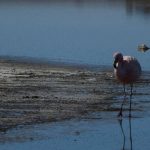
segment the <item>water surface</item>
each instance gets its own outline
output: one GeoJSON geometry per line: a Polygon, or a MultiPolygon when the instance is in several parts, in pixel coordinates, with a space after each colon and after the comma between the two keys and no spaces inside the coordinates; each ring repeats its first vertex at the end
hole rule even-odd
{"type": "Polygon", "coordinates": [[[16,1],[18,0],[10,1],[0,1],[0,22],[1,20],[0,29],[0,55],[15,56],[23,56],[47,59],[50,60],[66,61],[68,62],[83,63],[101,65],[112,65],[112,55],[114,51],[119,50],[125,54],[129,54],[137,57],[141,63],[144,70],[149,70],[149,65],[146,63],[149,59],[149,52],[145,53],[138,53],[137,48],[138,44],[145,43],[150,45],[149,36],[150,19],[149,15],[150,15],[149,1],[137,0],[97,0],[92,1],[90,0],[84,0],[86,1],[78,0],[79,1],[71,0],[55,1],[51,0],[37,1],[16,1]]]}
{"type": "Polygon", "coordinates": [[[150,132],[149,128],[150,118],[146,117],[147,118],[133,118],[130,120],[127,118],[122,119],[122,125],[117,118],[112,118],[102,119],[100,118],[92,120],[91,119],[77,120],[73,120],[55,123],[41,125],[35,126],[26,126],[26,128],[20,128],[9,131],[3,138],[4,139],[4,143],[0,145],[0,148],[4,150],[13,150],[20,149],[24,150],[32,148],[34,150],[39,149],[44,149],[67,150],[74,150],[78,149],[81,150],[85,149],[90,150],[97,150],[101,149],[110,150],[116,149],[117,150],[127,149],[132,150],[149,150],[149,140],[150,136],[149,132],[150,132]],[[8,141],[5,143],[6,139],[8,141]]]}

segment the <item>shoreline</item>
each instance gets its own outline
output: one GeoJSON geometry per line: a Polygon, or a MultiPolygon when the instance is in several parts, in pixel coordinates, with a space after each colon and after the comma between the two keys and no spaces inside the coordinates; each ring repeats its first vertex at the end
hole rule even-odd
{"type": "MultiPolygon", "coordinates": [[[[0,130],[4,131],[18,125],[23,125],[35,123],[49,122],[54,121],[68,119],[75,117],[79,117],[85,114],[89,111],[87,107],[92,103],[97,103],[98,96],[93,94],[100,91],[96,91],[97,80],[101,80],[101,78],[109,78],[105,77],[106,73],[105,71],[100,74],[95,70],[95,71],[92,70],[93,68],[89,66],[66,64],[54,63],[41,63],[21,60],[7,59],[2,59],[1,57],[0,62],[0,100],[1,104],[0,111],[0,130]],[[91,98],[93,100],[90,102],[91,98]],[[101,75],[101,77],[97,76],[101,75]]],[[[101,97],[107,97],[106,95],[101,97]]],[[[111,76],[111,73],[108,74],[111,76]]]]}
{"type": "Polygon", "coordinates": [[[12,56],[0,56],[0,62],[5,62],[18,64],[22,64],[39,65],[44,66],[57,67],[61,67],[79,69],[85,69],[92,70],[96,71],[96,70],[100,71],[105,70],[112,70],[112,66],[104,65],[90,64],[78,61],[80,62],[77,63],[76,61],[59,59],[53,59],[51,60],[43,58],[26,57],[12,56]]]}
{"type": "MultiPolygon", "coordinates": [[[[69,119],[74,118],[81,118],[86,115],[92,112],[100,112],[111,111],[117,113],[120,108],[121,101],[117,98],[122,95],[122,85],[118,84],[114,78],[112,70],[108,68],[104,69],[98,70],[88,67],[58,65],[46,64],[42,64],[19,62],[7,60],[0,60],[0,104],[0,132],[4,132],[19,125],[25,125],[41,123],[57,121],[69,119]]],[[[142,86],[146,83],[147,85],[150,83],[149,79],[146,78],[141,80],[139,84],[142,86]]],[[[140,110],[137,105],[135,110],[140,110]]]]}

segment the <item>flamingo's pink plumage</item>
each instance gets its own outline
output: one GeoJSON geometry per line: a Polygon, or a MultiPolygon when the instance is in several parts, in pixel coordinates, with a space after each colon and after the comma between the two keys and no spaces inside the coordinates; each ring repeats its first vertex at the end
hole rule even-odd
{"type": "MultiPolygon", "coordinates": [[[[125,91],[125,84],[130,84],[131,86],[131,96],[132,94],[132,89],[133,83],[135,83],[137,81],[141,74],[141,68],[140,64],[136,58],[129,56],[123,56],[120,52],[116,52],[115,54],[114,52],[114,56],[113,54],[115,60],[114,61],[114,74],[117,79],[122,83],[123,83],[124,87],[124,93],[125,91]]],[[[123,104],[122,103],[121,109],[119,115],[120,116],[122,116],[122,108],[123,104]]],[[[131,101],[130,103],[130,112],[131,110],[131,101]]],[[[129,115],[129,116],[131,115],[131,111],[129,115]]]]}

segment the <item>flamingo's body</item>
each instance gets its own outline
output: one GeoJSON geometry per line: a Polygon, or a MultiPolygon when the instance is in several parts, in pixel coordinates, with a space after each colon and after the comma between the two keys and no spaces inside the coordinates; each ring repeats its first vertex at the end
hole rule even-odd
{"type": "MultiPolygon", "coordinates": [[[[116,78],[122,83],[123,83],[124,87],[124,95],[125,93],[125,84],[130,84],[131,86],[131,92],[130,96],[132,96],[132,91],[133,83],[135,83],[137,81],[141,74],[141,68],[140,64],[136,58],[129,56],[123,56],[121,53],[117,52],[114,55],[114,60],[115,58],[114,65],[114,73],[116,78]]],[[[119,116],[122,116],[122,112],[123,102],[120,110],[119,116]]],[[[130,102],[130,112],[129,116],[131,116],[131,99],[130,102]]]]}

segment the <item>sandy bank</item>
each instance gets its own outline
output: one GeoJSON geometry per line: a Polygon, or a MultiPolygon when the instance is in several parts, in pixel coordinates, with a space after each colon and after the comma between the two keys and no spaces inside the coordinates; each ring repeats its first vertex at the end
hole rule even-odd
{"type": "MultiPolygon", "coordinates": [[[[118,84],[115,81],[111,70],[105,69],[98,71],[91,70],[87,68],[81,67],[57,65],[53,65],[32,63],[15,62],[2,60],[0,62],[0,130],[3,131],[18,125],[23,125],[35,123],[47,122],[60,120],[67,119],[74,117],[81,117],[85,114],[95,111],[118,111],[120,104],[120,100],[116,97],[122,94],[122,90],[118,84]]],[[[139,83],[145,84],[145,83],[149,84],[149,82],[144,79],[139,83]]]]}

